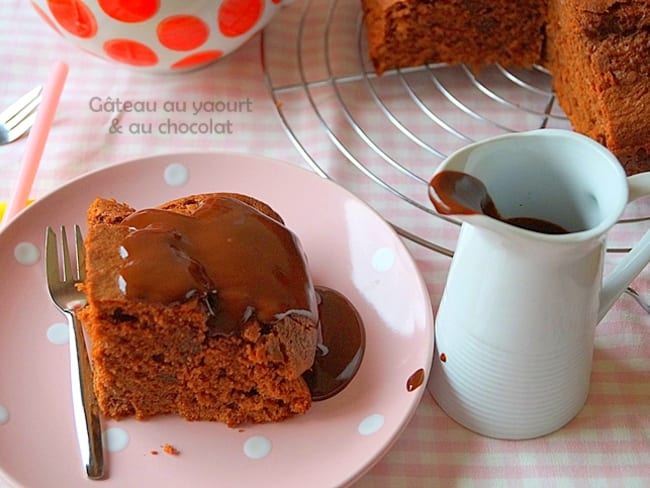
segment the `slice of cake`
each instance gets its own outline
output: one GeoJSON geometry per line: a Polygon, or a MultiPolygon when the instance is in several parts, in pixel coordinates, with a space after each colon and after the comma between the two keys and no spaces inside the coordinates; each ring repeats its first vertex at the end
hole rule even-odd
{"type": "Polygon", "coordinates": [[[161,414],[177,414],[191,420],[215,420],[232,426],[281,420],[307,411],[311,405],[310,392],[301,374],[312,366],[316,349],[318,314],[316,295],[298,238],[285,227],[280,216],[262,202],[243,195],[222,193],[190,196],[164,204],[157,208],[138,211],[114,200],[97,198],[88,209],[88,230],[86,238],[86,279],[83,289],[89,302],[78,314],[90,338],[95,390],[102,413],[111,418],[134,416],[140,419],[161,414]]]}
{"type": "Polygon", "coordinates": [[[378,75],[391,68],[416,66],[426,63],[464,63],[476,68],[493,63],[521,66],[531,66],[539,61],[542,54],[546,8],[546,0],[524,0],[515,2],[499,0],[362,0],[370,58],[378,75]]]}
{"type": "Polygon", "coordinates": [[[553,74],[553,85],[561,106],[568,116],[575,130],[591,137],[609,148],[618,157],[629,175],[650,169],[650,3],[644,0],[549,0],[546,64],[553,74]]]}

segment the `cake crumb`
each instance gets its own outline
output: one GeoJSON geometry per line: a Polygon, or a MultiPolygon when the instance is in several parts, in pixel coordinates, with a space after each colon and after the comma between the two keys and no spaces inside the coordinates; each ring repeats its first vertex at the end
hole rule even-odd
{"type": "Polygon", "coordinates": [[[180,454],[180,451],[177,449],[172,445],[167,443],[161,446],[164,452],[169,455],[173,455],[176,456],[180,454]]]}
{"type": "Polygon", "coordinates": [[[157,455],[159,454],[157,450],[151,450],[150,453],[152,455],[157,455]]]}

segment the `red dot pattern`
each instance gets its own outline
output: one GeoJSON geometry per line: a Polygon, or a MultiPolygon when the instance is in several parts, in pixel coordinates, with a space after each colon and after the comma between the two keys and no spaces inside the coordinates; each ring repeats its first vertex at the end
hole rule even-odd
{"type": "Polygon", "coordinates": [[[222,34],[228,37],[236,37],[244,34],[254,26],[262,15],[264,4],[262,0],[224,0],[218,12],[218,24],[222,34]]]}
{"type": "Polygon", "coordinates": [[[154,51],[149,47],[139,42],[127,39],[114,39],[104,43],[104,50],[109,57],[117,61],[133,66],[152,66],[158,63],[158,57],[154,51]]]}
{"type": "Polygon", "coordinates": [[[99,5],[106,14],[116,20],[128,23],[143,22],[153,17],[158,12],[159,6],[159,0],[99,0],[99,5]]]}
{"type": "Polygon", "coordinates": [[[88,0],[31,0],[33,7],[50,26],[67,37],[74,36],[82,49],[97,52],[97,40],[94,45],[83,41],[96,37],[99,31],[107,31],[117,24],[123,24],[118,38],[112,38],[108,32],[103,32],[102,38],[107,40],[101,46],[100,54],[122,64],[136,67],[178,70],[193,68],[214,61],[237,47],[261,27],[271,16],[282,0],[224,0],[210,13],[208,7],[200,12],[183,13],[183,7],[180,3],[171,10],[166,6],[167,16],[163,17],[161,7],[162,0],[99,0],[95,3],[88,0]]]}
{"type": "Polygon", "coordinates": [[[157,34],[161,44],[170,49],[181,51],[186,51],[198,48],[207,41],[209,34],[209,26],[199,18],[191,15],[177,15],[165,19],[159,23],[157,30],[157,34]]]}
{"type": "Polygon", "coordinates": [[[56,21],[63,29],[71,34],[80,38],[91,38],[95,36],[97,32],[97,22],[93,14],[82,0],[48,0],[47,3],[51,13],[56,21]]]}

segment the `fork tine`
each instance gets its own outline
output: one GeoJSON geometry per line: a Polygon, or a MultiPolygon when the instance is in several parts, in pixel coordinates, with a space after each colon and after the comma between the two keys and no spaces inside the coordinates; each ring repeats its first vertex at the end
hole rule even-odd
{"type": "Polygon", "coordinates": [[[56,234],[52,228],[48,226],[46,230],[46,245],[45,243],[46,250],[45,259],[47,279],[48,284],[52,283],[56,283],[61,280],[59,270],[57,243],[56,234]]]}
{"type": "MultiPolygon", "coordinates": [[[[39,85],[22,96],[0,114],[0,122],[4,123],[8,122],[19,113],[23,111],[25,107],[32,104],[36,101],[36,106],[39,105],[43,87],[39,85]]],[[[31,112],[34,107],[32,107],[31,112]]]]}
{"type": "Polygon", "coordinates": [[[67,238],[65,226],[61,226],[61,242],[63,258],[63,269],[64,273],[63,278],[64,281],[69,281],[74,278],[72,268],[67,238]]]}
{"type": "Polygon", "coordinates": [[[81,281],[85,281],[85,250],[83,242],[83,238],[80,227],[79,225],[75,224],[74,228],[75,232],[75,244],[76,258],[78,279],[81,281]]]}
{"type": "Polygon", "coordinates": [[[23,135],[34,125],[38,111],[34,110],[27,115],[14,126],[12,127],[7,127],[9,131],[9,140],[12,141],[18,138],[23,135]]]}
{"type": "Polygon", "coordinates": [[[18,133],[22,127],[26,125],[27,121],[31,118],[31,122],[26,127],[31,127],[35,120],[37,110],[41,102],[40,97],[33,100],[12,117],[5,122],[5,127],[10,131],[16,130],[18,133]]]}

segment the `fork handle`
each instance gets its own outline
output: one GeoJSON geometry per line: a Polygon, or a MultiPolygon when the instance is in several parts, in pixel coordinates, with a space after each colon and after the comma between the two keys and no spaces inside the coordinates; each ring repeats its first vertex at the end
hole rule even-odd
{"type": "Polygon", "coordinates": [[[70,362],[71,384],[75,427],[83,464],[88,478],[95,480],[103,478],[104,474],[104,461],[102,441],[102,432],[98,404],[93,388],[93,376],[82,327],[74,312],[67,312],[70,338],[70,362]]]}

